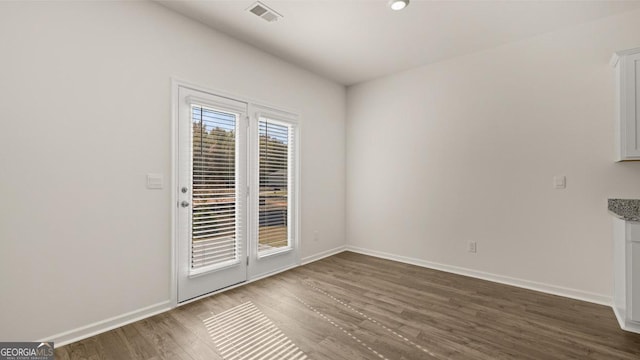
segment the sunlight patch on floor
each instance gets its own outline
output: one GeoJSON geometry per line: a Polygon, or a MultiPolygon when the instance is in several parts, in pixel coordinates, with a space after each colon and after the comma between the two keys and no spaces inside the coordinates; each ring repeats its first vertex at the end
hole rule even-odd
{"type": "Polygon", "coordinates": [[[247,302],[237,306],[203,320],[212,339],[223,357],[230,360],[304,360],[308,357],[258,309],[252,302],[247,302]]]}

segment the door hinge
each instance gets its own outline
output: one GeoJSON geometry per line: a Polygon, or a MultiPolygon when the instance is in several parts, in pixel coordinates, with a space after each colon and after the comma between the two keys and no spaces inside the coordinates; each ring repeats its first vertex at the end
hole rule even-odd
{"type": "Polygon", "coordinates": [[[250,265],[249,264],[249,256],[247,256],[246,259],[246,266],[250,265]]]}
{"type": "Polygon", "coordinates": [[[245,117],[246,122],[246,126],[249,127],[250,127],[250,117],[248,116],[245,117]]]}

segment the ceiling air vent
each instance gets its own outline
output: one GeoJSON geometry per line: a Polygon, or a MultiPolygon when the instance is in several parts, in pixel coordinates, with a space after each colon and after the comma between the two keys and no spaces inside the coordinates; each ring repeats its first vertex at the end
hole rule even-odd
{"type": "Polygon", "coordinates": [[[283,17],[283,16],[259,1],[250,6],[247,10],[263,19],[268,22],[274,22],[278,20],[283,17]]]}

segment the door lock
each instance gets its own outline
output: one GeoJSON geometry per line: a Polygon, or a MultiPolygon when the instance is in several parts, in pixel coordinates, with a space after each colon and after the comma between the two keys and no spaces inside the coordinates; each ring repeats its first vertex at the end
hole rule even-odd
{"type": "Polygon", "coordinates": [[[190,205],[189,202],[185,201],[182,201],[180,204],[181,207],[185,208],[189,206],[190,205]]]}

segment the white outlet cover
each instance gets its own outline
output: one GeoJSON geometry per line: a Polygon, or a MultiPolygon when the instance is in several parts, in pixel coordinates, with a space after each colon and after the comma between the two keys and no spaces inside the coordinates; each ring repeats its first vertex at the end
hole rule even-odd
{"type": "Polygon", "coordinates": [[[564,176],[554,176],[553,180],[555,189],[565,189],[566,187],[566,177],[564,176]]]}
{"type": "Polygon", "coordinates": [[[147,175],[147,181],[146,185],[147,189],[163,189],[164,185],[164,181],[163,176],[162,174],[158,174],[150,173],[148,174],[147,175]]]}

